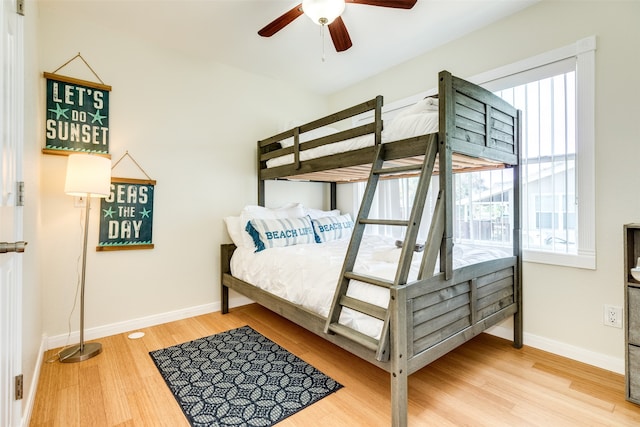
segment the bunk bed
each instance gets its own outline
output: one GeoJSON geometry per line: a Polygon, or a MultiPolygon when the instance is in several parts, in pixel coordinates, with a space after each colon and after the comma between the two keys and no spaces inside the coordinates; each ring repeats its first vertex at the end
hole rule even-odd
{"type": "Polygon", "coordinates": [[[229,289],[236,291],[390,373],[391,384],[392,426],[406,426],[408,422],[408,376],[480,333],[510,317],[514,318],[514,347],[522,347],[522,303],[519,195],[520,112],[503,100],[483,88],[442,71],[439,75],[437,110],[438,131],[386,142],[383,137],[381,96],[258,142],[258,205],[265,206],[265,180],[280,179],[308,180],[330,183],[332,210],[336,204],[336,183],[367,180],[367,187],[350,238],[329,312],[325,316],[266,291],[233,275],[231,261],[236,245],[224,243],[221,247],[221,301],[223,314],[229,311],[229,289]],[[458,267],[453,264],[453,173],[502,167],[513,168],[514,196],[512,250],[510,255],[458,267]],[[359,259],[366,226],[378,224],[406,227],[397,263],[397,270],[391,279],[369,276],[358,272],[355,266],[359,259]],[[405,176],[419,176],[413,208],[408,219],[396,220],[369,218],[371,203],[380,179],[392,179],[405,176]],[[418,231],[431,176],[438,173],[440,187],[423,252],[415,253],[418,231]],[[379,319],[382,325],[379,333],[373,337],[344,324],[340,319],[346,309],[379,319]],[[388,292],[388,305],[382,309],[349,292],[350,283],[364,283],[388,292]],[[300,137],[336,123],[363,114],[372,115],[370,122],[346,130],[315,134],[315,139],[300,137]],[[339,148],[319,157],[304,152],[359,139],[370,139],[349,152],[339,148]],[[418,273],[409,275],[416,257],[420,260],[418,273]],[[272,159],[287,159],[274,165],[272,159]]]}

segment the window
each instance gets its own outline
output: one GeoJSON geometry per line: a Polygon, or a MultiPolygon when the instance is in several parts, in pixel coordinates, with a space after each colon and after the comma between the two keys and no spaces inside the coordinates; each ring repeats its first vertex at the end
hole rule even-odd
{"type": "MultiPolygon", "coordinates": [[[[522,221],[524,260],[528,261],[595,269],[594,97],[595,37],[590,37],[572,45],[469,79],[481,84],[523,111],[522,182],[522,221]]],[[[454,215],[454,236],[456,240],[487,244],[510,245],[512,229],[512,171],[507,169],[455,175],[454,196],[456,209],[454,215]]],[[[406,217],[410,208],[417,177],[380,183],[373,217],[406,217]],[[398,204],[398,194],[403,200],[398,204]]],[[[434,200],[429,200],[423,217],[420,238],[426,237],[434,200]]],[[[392,234],[401,232],[381,229],[375,231],[392,234]]],[[[437,194],[437,186],[435,191],[430,190],[430,198],[437,194]]],[[[432,181],[432,187],[438,185],[436,176],[432,181]]],[[[362,198],[356,193],[356,203],[362,198]]]]}
{"type": "Polygon", "coordinates": [[[522,219],[523,249],[564,254],[577,255],[576,185],[576,62],[574,57],[493,81],[487,87],[523,112],[521,157],[522,165],[522,219]]]}

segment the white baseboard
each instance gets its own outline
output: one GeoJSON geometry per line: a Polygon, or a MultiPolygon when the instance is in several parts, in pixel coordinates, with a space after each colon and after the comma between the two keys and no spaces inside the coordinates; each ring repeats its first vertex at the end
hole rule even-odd
{"type": "MultiPolygon", "coordinates": [[[[38,357],[35,365],[31,383],[29,388],[29,392],[23,405],[22,419],[21,422],[22,427],[28,427],[30,423],[33,408],[39,380],[42,365],[44,357],[38,357]]],[[[46,344],[47,342],[46,335],[43,335],[38,353],[39,355],[43,356],[46,350],[46,344]]]]}
{"type": "MultiPolygon", "coordinates": [[[[211,303],[179,310],[149,316],[111,324],[84,330],[84,336],[85,340],[90,340],[97,339],[143,328],[157,325],[209,313],[215,312],[221,310],[221,302],[211,303]]],[[[62,347],[79,342],[79,331],[74,331],[70,334],[66,334],[48,337],[45,350],[62,347]]],[[[254,301],[242,296],[231,298],[229,302],[230,307],[234,307],[248,304],[254,301]]]]}
{"type": "MultiPolygon", "coordinates": [[[[101,338],[125,332],[213,312],[220,311],[221,307],[220,301],[184,309],[102,326],[85,330],[85,339],[89,340],[101,338]]],[[[624,374],[624,359],[605,355],[557,341],[527,333],[523,337],[525,346],[526,345],[620,374],[624,374]]],[[[44,350],[61,347],[79,342],[79,332],[75,331],[68,335],[67,334],[43,338],[44,350]]],[[[513,340],[513,329],[499,325],[487,330],[486,332],[505,339],[513,340]]],[[[229,300],[230,307],[242,306],[254,302],[243,296],[237,296],[229,300]]],[[[38,372],[33,376],[37,379],[40,366],[38,365],[38,372]]]]}
{"type": "MultiPolygon", "coordinates": [[[[625,374],[625,363],[624,358],[617,358],[588,350],[557,341],[527,333],[524,333],[523,340],[525,345],[532,347],[558,355],[620,374],[625,374]]],[[[513,340],[513,331],[511,328],[498,325],[491,328],[485,332],[509,340],[513,340]]]]}

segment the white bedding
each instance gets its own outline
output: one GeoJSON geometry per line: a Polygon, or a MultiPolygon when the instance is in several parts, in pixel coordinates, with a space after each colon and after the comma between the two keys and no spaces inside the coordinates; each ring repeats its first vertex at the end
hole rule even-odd
{"type": "MultiPolygon", "coordinates": [[[[302,306],[324,317],[328,315],[344,259],[349,240],[343,239],[320,244],[316,243],[274,248],[255,253],[252,247],[240,247],[236,249],[231,260],[231,272],[233,276],[289,301],[302,306]]],[[[391,280],[395,277],[400,250],[395,247],[395,239],[380,236],[364,235],[354,270],[355,272],[391,280]]],[[[500,248],[487,248],[479,249],[456,244],[454,248],[454,268],[486,260],[510,256],[509,250],[500,248]]],[[[379,338],[382,322],[360,313],[344,308],[339,322],[372,337],[379,338]]],[[[389,293],[387,289],[351,280],[348,295],[387,308],[389,293]]],[[[422,253],[414,253],[409,281],[415,280],[421,261],[422,253]]]]}
{"type": "MultiPolygon", "coordinates": [[[[410,108],[407,114],[401,114],[394,118],[389,125],[382,132],[382,143],[395,141],[416,136],[438,132],[438,121],[437,100],[433,103],[429,104],[425,102],[433,98],[428,98],[420,102],[425,105],[415,104],[421,108],[414,108],[415,114],[410,108]]],[[[300,160],[302,161],[359,149],[374,145],[374,134],[368,134],[362,136],[305,150],[300,150],[300,160]]],[[[289,164],[295,162],[293,153],[267,160],[267,168],[289,164]]],[[[304,142],[306,138],[301,137],[301,141],[304,142]]]]}

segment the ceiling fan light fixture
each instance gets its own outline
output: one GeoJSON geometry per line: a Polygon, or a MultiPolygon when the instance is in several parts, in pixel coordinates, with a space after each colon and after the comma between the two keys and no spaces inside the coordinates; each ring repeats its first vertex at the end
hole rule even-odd
{"type": "Polygon", "coordinates": [[[342,14],[345,8],[345,0],[303,0],[302,7],[303,12],[315,23],[319,25],[329,25],[338,17],[342,14]]]}

